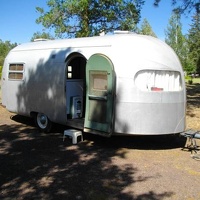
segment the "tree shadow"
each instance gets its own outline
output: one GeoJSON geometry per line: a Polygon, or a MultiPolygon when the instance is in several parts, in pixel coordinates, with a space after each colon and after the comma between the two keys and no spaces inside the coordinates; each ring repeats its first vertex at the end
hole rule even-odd
{"type": "Polygon", "coordinates": [[[187,84],[187,115],[191,117],[194,117],[195,115],[192,110],[196,108],[199,108],[200,106],[200,84],[198,83],[194,84],[187,84]]]}
{"type": "Polygon", "coordinates": [[[191,106],[198,107],[200,106],[200,84],[198,83],[194,84],[187,84],[187,104],[189,108],[191,106]]]}
{"type": "MultiPolygon", "coordinates": [[[[117,135],[109,137],[103,137],[101,136],[88,133],[83,133],[84,139],[85,140],[95,143],[95,145],[101,146],[101,148],[124,148],[131,149],[152,150],[161,150],[168,149],[181,148],[185,146],[186,142],[187,139],[184,137],[180,137],[180,134],[164,135],[117,135]]],[[[34,124],[32,119],[31,118],[19,115],[15,115],[11,117],[11,120],[21,123],[28,126],[32,126],[35,131],[36,132],[41,134],[37,128],[36,130],[35,124],[34,124]]],[[[61,135],[64,133],[64,130],[71,128],[69,127],[55,123],[51,131],[51,134],[55,134],[57,133],[61,135]]]]}
{"type": "Polygon", "coordinates": [[[39,133],[35,127],[18,125],[0,125],[0,198],[3,199],[87,199],[142,199],[158,199],[172,196],[173,192],[166,192],[158,194],[153,191],[138,196],[133,193],[124,192],[123,190],[130,185],[146,181],[150,179],[153,181],[156,177],[150,176],[137,178],[136,174],[138,170],[132,163],[117,164],[113,162],[113,157],[118,157],[125,160],[124,152],[119,150],[124,144],[120,143],[121,139],[117,138],[112,139],[93,136],[93,142],[90,135],[84,135],[85,140],[77,145],[72,145],[70,140],[62,141],[62,133],[58,133],[43,134],[39,133]]]}
{"type": "Polygon", "coordinates": [[[181,135],[160,135],[156,136],[152,135],[150,136],[142,135],[122,136],[123,135],[115,136],[111,136],[110,138],[106,138],[99,136],[87,134],[84,134],[84,138],[87,140],[92,141],[97,145],[101,145],[100,146],[109,148],[109,146],[111,146],[117,148],[137,149],[144,150],[160,150],[180,148],[184,147],[186,143],[186,138],[182,137],[179,136],[181,135]]]}

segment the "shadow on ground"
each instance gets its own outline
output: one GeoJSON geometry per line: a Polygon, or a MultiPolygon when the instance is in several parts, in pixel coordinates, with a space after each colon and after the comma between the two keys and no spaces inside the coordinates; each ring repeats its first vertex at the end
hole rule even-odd
{"type": "Polygon", "coordinates": [[[187,106],[190,107],[190,106],[199,107],[200,105],[200,84],[196,83],[197,84],[191,84],[189,85],[188,83],[187,88],[187,106]]]}
{"type": "Polygon", "coordinates": [[[158,194],[153,191],[139,195],[135,195],[133,190],[132,194],[124,189],[128,186],[151,179],[153,182],[154,176],[136,178],[135,174],[137,173],[138,169],[134,167],[134,163],[125,162],[120,164],[113,163],[113,158],[126,159],[125,152],[120,150],[121,148],[138,149],[165,149],[176,148],[184,146],[185,139],[174,137],[160,136],[154,137],[140,136],[128,137],[116,136],[109,138],[105,138],[89,134],[84,134],[84,141],[72,146],[70,139],[63,142],[63,132],[66,127],[60,126],[56,126],[51,134],[42,134],[35,128],[31,119],[16,115],[11,119],[23,124],[1,125],[0,129],[0,199],[90,199],[94,200],[113,199],[150,199],[154,200],[161,199],[172,196],[173,192],[166,192],[158,194]]]}
{"type": "MultiPolygon", "coordinates": [[[[165,135],[160,135],[150,136],[144,135],[122,136],[124,135],[113,136],[109,138],[91,134],[87,133],[83,133],[84,139],[86,141],[90,142],[92,141],[94,145],[98,145],[102,148],[126,148],[131,149],[152,150],[161,150],[168,149],[179,148],[184,146],[186,142],[186,139],[182,137],[181,138],[179,134],[165,135]]],[[[15,115],[10,118],[14,121],[17,122],[30,126],[35,127],[34,123],[32,118],[30,118],[23,116],[17,115],[15,115]]],[[[71,128],[61,125],[57,124],[53,124],[52,134],[58,133],[62,136],[63,133],[65,129],[71,128]]],[[[37,129],[35,131],[39,133],[37,129]]]]}

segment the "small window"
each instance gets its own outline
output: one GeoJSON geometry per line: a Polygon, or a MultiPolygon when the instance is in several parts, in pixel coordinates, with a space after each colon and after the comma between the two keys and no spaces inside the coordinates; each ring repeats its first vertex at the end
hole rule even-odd
{"type": "Polygon", "coordinates": [[[70,65],[68,66],[67,67],[67,79],[80,79],[80,75],[81,77],[80,73],[81,67],[77,65],[72,66],[70,65]]]}
{"type": "Polygon", "coordinates": [[[67,66],[67,77],[68,79],[72,79],[72,66],[67,66]]]}
{"type": "Polygon", "coordinates": [[[93,75],[93,89],[100,90],[107,90],[107,74],[97,74],[93,75]]]}
{"type": "Polygon", "coordinates": [[[23,73],[19,73],[9,72],[9,79],[11,79],[22,80],[23,78],[23,73]]]}
{"type": "Polygon", "coordinates": [[[10,64],[9,66],[9,70],[12,71],[23,71],[24,65],[22,64],[10,64]]]}
{"type": "Polygon", "coordinates": [[[166,92],[173,91],[180,91],[182,88],[181,79],[181,75],[179,72],[175,71],[156,70],[142,70],[138,72],[135,77],[135,85],[142,91],[162,92],[162,91],[166,92]]]}
{"type": "Polygon", "coordinates": [[[9,71],[8,78],[11,80],[23,80],[24,70],[24,64],[10,64],[9,67],[9,71]]]}

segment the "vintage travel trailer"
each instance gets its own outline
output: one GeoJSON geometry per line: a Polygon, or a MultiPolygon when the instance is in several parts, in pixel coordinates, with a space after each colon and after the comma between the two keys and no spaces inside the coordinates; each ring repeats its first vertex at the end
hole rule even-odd
{"type": "Polygon", "coordinates": [[[5,60],[2,76],[2,103],[10,112],[14,112],[22,115],[34,117],[38,127],[44,131],[49,131],[52,122],[61,124],[79,129],[88,132],[105,136],[110,136],[114,134],[119,134],[156,135],[182,133],[185,129],[186,95],[184,77],[182,67],[177,56],[171,48],[163,42],[153,37],[123,32],[117,32],[112,35],[99,36],[86,38],[40,41],[23,44],[11,50],[5,60]]]}

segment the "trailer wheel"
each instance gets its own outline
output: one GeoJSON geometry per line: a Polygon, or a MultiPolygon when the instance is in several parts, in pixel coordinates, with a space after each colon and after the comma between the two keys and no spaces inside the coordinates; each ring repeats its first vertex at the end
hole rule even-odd
{"type": "Polygon", "coordinates": [[[37,113],[35,117],[35,121],[38,128],[42,131],[47,133],[50,132],[52,125],[52,123],[46,115],[42,113],[37,113]]]}

